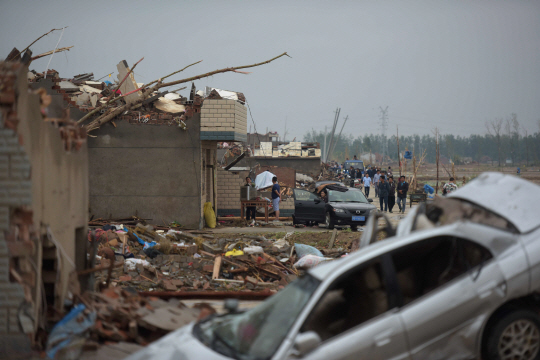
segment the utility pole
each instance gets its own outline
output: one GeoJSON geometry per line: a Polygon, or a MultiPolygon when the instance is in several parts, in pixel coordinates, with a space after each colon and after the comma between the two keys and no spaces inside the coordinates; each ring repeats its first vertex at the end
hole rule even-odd
{"type": "Polygon", "coordinates": [[[383,156],[381,164],[381,166],[384,162],[387,151],[387,144],[386,133],[388,125],[388,119],[387,114],[388,110],[388,106],[387,106],[383,109],[381,106],[380,109],[381,113],[380,118],[380,123],[382,139],[383,144],[382,145],[382,156],[383,156]]]}
{"type": "Polygon", "coordinates": [[[438,194],[439,184],[439,160],[440,156],[439,149],[439,133],[438,128],[435,128],[434,134],[436,139],[436,184],[436,194],[438,194]]]}
{"type": "Polygon", "coordinates": [[[334,138],[335,132],[339,118],[341,108],[337,108],[335,113],[336,115],[335,116],[332,130],[330,140],[326,154],[325,161],[326,163],[328,160],[330,149],[332,149],[334,142],[334,138]]]}
{"type": "Polygon", "coordinates": [[[327,126],[325,126],[324,141],[323,153],[323,157],[322,158],[324,164],[326,161],[326,154],[327,148],[326,144],[327,132],[327,126]]]}
{"type": "Polygon", "coordinates": [[[402,174],[402,169],[401,158],[399,146],[399,132],[398,125],[396,125],[397,133],[397,147],[398,163],[400,178],[402,174]]]}
{"type": "Polygon", "coordinates": [[[336,140],[333,147],[330,152],[330,156],[332,155],[334,151],[337,144],[338,143],[342,133],[344,127],[347,121],[348,117],[348,114],[344,120],[342,127],[338,136],[336,139],[336,140]]]}

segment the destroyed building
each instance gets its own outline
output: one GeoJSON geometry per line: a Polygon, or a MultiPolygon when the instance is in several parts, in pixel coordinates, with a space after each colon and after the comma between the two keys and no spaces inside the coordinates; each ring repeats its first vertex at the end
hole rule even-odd
{"type": "Polygon", "coordinates": [[[35,340],[36,331],[45,325],[45,314],[50,314],[49,319],[60,319],[63,307],[71,292],[70,280],[75,271],[84,268],[86,259],[88,191],[88,154],[86,144],[86,132],[81,130],[69,117],[69,112],[49,106],[52,99],[42,90],[30,91],[27,79],[29,50],[22,59],[20,55],[12,57],[14,62],[0,62],[0,308],[0,353],[7,354],[19,353],[29,349],[29,341],[35,340]]]}
{"type": "MultiPolygon", "coordinates": [[[[243,95],[234,99],[223,99],[216,90],[210,92],[208,98],[204,98],[204,93],[193,88],[189,100],[174,93],[160,93],[145,100],[140,108],[123,112],[109,122],[90,132],[88,144],[89,167],[91,172],[89,180],[90,201],[89,206],[90,216],[95,219],[125,218],[135,216],[161,223],[177,222],[189,228],[199,228],[204,226],[203,206],[207,201],[217,211],[216,158],[217,143],[225,141],[246,141],[247,112],[242,102],[243,95]]],[[[104,96],[110,93],[105,84],[93,81],[93,74],[84,74],[72,79],[61,79],[56,72],[34,83],[33,86],[46,88],[58,106],[69,106],[74,119],[79,120],[96,108],[96,97],[103,103],[104,96]]],[[[137,90],[141,85],[136,82],[126,63],[122,61],[118,64],[119,82],[126,78],[119,90],[128,102],[143,99],[137,90]]]]}

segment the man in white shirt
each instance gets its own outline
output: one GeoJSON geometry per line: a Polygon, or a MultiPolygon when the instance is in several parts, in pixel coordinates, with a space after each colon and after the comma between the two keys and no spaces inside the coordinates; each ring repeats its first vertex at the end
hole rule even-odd
{"type": "Polygon", "coordinates": [[[380,170],[377,170],[376,174],[374,176],[373,181],[375,188],[375,197],[379,196],[378,195],[378,186],[380,181],[381,173],[380,175],[380,170]]]}
{"type": "Polygon", "coordinates": [[[366,172],[364,175],[364,177],[362,179],[365,191],[366,198],[367,197],[369,197],[370,187],[371,183],[371,179],[366,172]]]}

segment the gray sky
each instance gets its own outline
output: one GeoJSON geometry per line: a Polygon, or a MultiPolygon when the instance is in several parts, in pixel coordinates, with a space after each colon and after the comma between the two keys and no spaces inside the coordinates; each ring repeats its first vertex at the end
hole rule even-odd
{"type": "MultiPolygon", "coordinates": [[[[0,0],[0,56],[5,57],[14,45],[21,49],[52,28],[68,26],[58,46],[75,46],[71,51],[55,55],[50,65],[64,77],[91,71],[97,78],[115,70],[118,62],[125,59],[130,65],[145,56],[135,70],[137,82],[148,82],[201,59],[202,63],[171,79],[175,80],[225,67],[249,64],[266,60],[287,51],[292,58],[282,58],[270,64],[252,69],[252,75],[223,74],[195,82],[198,88],[210,86],[243,92],[246,96],[258,131],[273,130],[283,133],[286,119],[289,132],[287,139],[300,138],[310,129],[321,130],[332,125],[334,108],[342,107],[342,117],[350,115],[344,131],[354,136],[378,132],[379,106],[389,106],[389,133],[395,133],[396,125],[400,126],[400,134],[429,133],[437,125],[443,133],[462,135],[485,132],[485,121],[517,113],[518,119],[529,132],[539,131],[537,121],[540,117],[540,1],[404,1],[166,1],[52,1],[0,0]]],[[[34,54],[53,50],[61,33],[55,32],[32,46],[34,54]]],[[[44,72],[49,57],[35,61],[30,68],[44,72]]]]}

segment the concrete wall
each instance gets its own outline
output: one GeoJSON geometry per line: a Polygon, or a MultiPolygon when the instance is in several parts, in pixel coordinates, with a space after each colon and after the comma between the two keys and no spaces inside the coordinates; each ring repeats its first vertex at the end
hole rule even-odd
{"type": "MultiPolygon", "coordinates": [[[[51,288],[54,304],[57,310],[62,310],[65,296],[67,292],[69,274],[78,268],[76,255],[80,248],[76,244],[86,246],[86,233],[88,217],[88,161],[86,143],[77,151],[67,152],[58,128],[42,119],[39,96],[29,92],[26,76],[27,68],[21,66],[17,69],[15,83],[16,101],[8,107],[3,102],[0,115],[0,209],[0,332],[19,332],[22,324],[24,332],[31,332],[37,328],[37,321],[30,325],[21,312],[21,304],[25,296],[17,289],[20,285],[8,277],[8,265],[21,275],[26,298],[30,297],[33,308],[27,311],[38,321],[41,313],[41,279],[45,284],[46,292],[51,288]],[[62,248],[62,259],[52,258],[54,270],[43,270],[43,252],[58,247],[62,248]],[[28,257],[5,249],[21,249],[28,257]],[[8,119],[18,119],[15,128],[12,121],[8,126],[8,119]],[[46,239],[49,232],[54,243],[46,239]],[[26,246],[30,241],[31,247],[26,246]]],[[[0,83],[5,86],[5,79],[0,79],[0,83]]]]}
{"type": "Polygon", "coordinates": [[[235,100],[219,99],[205,99],[201,111],[201,140],[226,141],[241,141],[245,142],[247,139],[247,112],[246,107],[235,100]]]}
{"type": "Polygon", "coordinates": [[[90,193],[90,213],[96,217],[111,218],[121,218],[135,215],[144,218],[149,219],[158,224],[176,221],[190,228],[199,228],[202,211],[201,205],[202,189],[200,126],[200,113],[186,120],[189,130],[185,131],[176,126],[131,124],[124,120],[115,121],[117,128],[110,123],[91,133],[98,137],[89,139],[90,193]]]}

